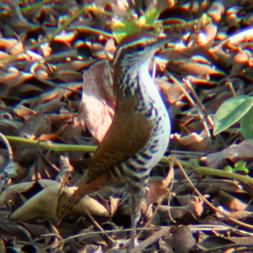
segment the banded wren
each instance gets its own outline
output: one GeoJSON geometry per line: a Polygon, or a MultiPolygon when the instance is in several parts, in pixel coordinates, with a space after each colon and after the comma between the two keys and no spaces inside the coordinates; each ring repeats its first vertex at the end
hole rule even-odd
{"type": "MultiPolygon", "coordinates": [[[[126,187],[129,194],[131,213],[131,226],[135,230],[141,214],[140,203],[144,198],[145,191],[150,175],[152,168],[157,165],[163,156],[167,148],[169,142],[171,123],[168,113],[157,88],[149,72],[149,65],[157,49],[167,42],[168,39],[157,40],[154,36],[141,36],[134,40],[130,37],[124,40],[116,54],[113,67],[113,87],[116,100],[116,106],[114,119],[108,131],[88,164],[87,174],[82,177],[77,185],[77,189],[71,197],[60,196],[58,204],[58,218],[61,219],[68,214],[73,206],[85,195],[100,189],[107,185],[122,182],[126,187]]],[[[134,248],[135,242],[135,232],[132,233],[130,243],[134,248]]]]}

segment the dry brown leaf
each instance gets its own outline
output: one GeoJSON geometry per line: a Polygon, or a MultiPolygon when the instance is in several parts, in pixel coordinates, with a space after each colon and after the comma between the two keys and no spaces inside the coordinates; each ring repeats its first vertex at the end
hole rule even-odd
{"type": "MultiPolygon", "coordinates": [[[[74,206],[72,214],[75,215],[82,215],[88,212],[92,215],[96,216],[109,217],[110,215],[110,211],[104,206],[99,202],[93,198],[87,195],[83,197],[82,198],[75,206],[74,206]]],[[[76,187],[65,187],[64,190],[66,194],[70,199],[76,189],[76,187]]],[[[58,194],[57,197],[59,196],[58,194]]]]}
{"type": "Polygon", "coordinates": [[[3,58],[9,57],[9,54],[0,50],[0,59],[5,59],[3,58]]]}
{"type": "Polygon", "coordinates": [[[21,129],[20,131],[20,135],[26,137],[34,139],[35,138],[43,134],[45,134],[50,133],[51,129],[51,124],[50,120],[48,116],[44,114],[34,114],[30,119],[25,121],[24,125],[21,129]]]}
{"type": "Polygon", "coordinates": [[[217,62],[221,65],[228,68],[232,66],[233,64],[233,55],[232,55],[228,53],[220,47],[212,47],[208,49],[207,50],[209,55],[217,62]]]}
{"type": "Polygon", "coordinates": [[[212,193],[216,193],[221,189],[228,192],[239,193],[245,192],[242,189],[241,184],[237,181],[236,181],[229,179],[220,179],[222,178],[214,179],[216,178],[212,179],[208,178],[207,179],[201,180],[198,184],[198,188],[200,189],[204,189],[206,194],[207,192],[208,194],[212,193]]]}
{"type": "Polygon", "coordinates": [[[192,214],[193,216],[200,217],[202,214],[204,210],[204,204],[203,200],[202,200],[198,197],[194,195],[185,195],[183,196],[178,196],[177,199],[179,202],[183,207],[187,207],[187,212],[192,214]]]}
{"type": "Polygon", "coordinates": [[[66,69],[67,70],[58,70],[54,72],[54,77],[60,80],[61,81],[67,82],[74,81],[79,81],[81,78],[81,74],[79,72],[66,69]]]}
{"type": "Polygon", "coordinates": [[[5,49],[6,51],[12,55],[15,55],[23,52],[24,51],[24,47],[23,42],[21,42],[15,39],[11,38],[5,39],[6,38],[1,38],[0,41],[0,47],[5,49]]]}
{"type": "MultiPolygon", "coordinates": [[[[11,185],[4,191],[0,194],[0,205],[6,205],[13,195],[22,193],[27,191],[32,187],[35,182],[26,182],[22,183],[11,185]]],[[[52,180],[42,179],[44,180],[40,180],[39,183],[42,187],[46,187],[56,183],[56,182],[52,180]]]]}
{"type": "Polygon", "coordinates": [[[42,96],[37,96],[25,99],[24,101],[21,101],[21,104],[25,102],[26,105],[30,105],[32,106],[39,105],[43,103],[45,103],[54,99],[60,99],[65,96],[67,97],[74,92],[79,90],[81,87],[82,86],[80,82],[70,82],[68,84],[58,88],[58,87],[52,90],[47,91],[49,92],[44,92],[42,96]]]}
{"type": "Polygon", "coordinates": [[[20,122],[20,121],[12,119],[5,119],[1,118],[0,121],[0,132],[1,132],[7,135],[18,135],[19,130],[23,125],[24,124],[20,122]]]}
{"type": "Polygon", "coordinates": [[[187,79],[188,80],[194,85],[212,86],[215,86],[217,83],[213,81],[204,79],[200,78],[202,77],[192,76],[188,76],[187,79]]]}
{"type": "Polygon", "coordinates": [[[162,179],[158,180],[153,180],[151,179],[149,184],[149,188],[146,195],[146,200],[148,204],[149,205],[156,202],[160,202],[164,197],[168,195],[169,190],[169,186],[172,182],[174,178],[174,169],[172,168],[170,168],[166,177],[162,179]]]}
{"type": "Polygon", "coordinates": [[[90,66],[91,63],[90,60],[85,61],[83,60],[74,60],[68,63],[70,71],[71,70],[73,70],[78,71],[84,69],[89,66],[90,66]]]}
{"type": "MultiPolygon", "coordinates": [[[[64,109],[65,104],[62,100],[61,102],[61,98],[60,96],[52,99],[47,102],[41,103],[35,106],[34,107],[34,111],[37,112],[42,113],[46,113],[49,119],[51,120],[52,115],[50,113],[58,110],[60,111],[63,107],[64,109]]],[[[73,116],[73,114],[65,112],[63,113],[65,114],[59,114],[58,117],[69,117],[73,116]]],[[[55,113],[54,116],[56,116],[55,113]]]]}
{"type": "Polygon", "coordinates": [[[208,137],[204,137],[201,135],[196,133],[192,133],[186,136],[180,136],[179,134],[175,134],[171,136],[172,138],[170,139],[172,139],[179,143],[183,146],[188,148],[192,150],[199,151],[209,150],[210,149],[210,145],[208,137]]]}
{"type": "Polygon", "coordinates": [[[87,126],[93,137],[100,142],[103,138],[108,129],[111,124],[114,113],[114,103],[112,87],[111,75],[110,68],[107,62],[101,61],[91,66],[88,70],[83,73],[83,92],[81,105],[82,111],[81,116],[84,120],[87,126]]]}
{"type": "Polygon", "coordinates": [[[219,193],[219,197],[226,208],[232,211],[241,211],[245,210],[248,206],[249,205],[245,203],[239,199],[228,193],[224,191],[220,191],[219,193]]]}
{"type": "Polygon", "coordinates": [[[74,39],[76,35],[76,31],[73,31],[69,32],[67,34],[67,32],[59,34],[54,37],[54,41],[58,41],[64,43],[69,43],[73,42],[74,39]]]}
{"type": "Polygon", "coordinates": [[[253,154],[253,140],[249,139],[244,141],[239,144],[234,144],[223,150],[218,152],[212,153],[203,158],[211,168],[219,168],[217,167],[222,166],[227,159],[233,162],[235,162],[239,160],[252,160],[253,154]]]}
{"type": "Polygon", "coordinates": [[[222,75],[222,72],[218,70],[217,70],[212,66],[206,65],[208,64],[199,63],[191,61],[188,59],[185,59],[181,60],[171,60],[169,63],[169,65],[170,69],[174,70],[174,71],[187,74],[191,74],[203,76],[203,77],[208,78],[210,74],[211,75],[222,75]]]}
{"type": "Polygon", "coordinates": [[[159,86],[159,87],[164,95],[165,95],[167,99],[171,105],[175,104],[176,102],[180,102],[180,101],[184,96],[182,89],[180,89],[179,85],[174,84],[172,85],[168,84],[168,82],[161,79],[156,80],[156,82],[159,86]]]}
{"type": "Polygon", "coordinates": [[[235,76],[239,74],[240,74],[241,71],[244,71],[245,67],[250,65],[250,61],[251,57],[250,54],[246,52],[241,50],[236,54],[235,55],[233,59],[234,63],[230,72],[231,76],[235,76]]]}
{"type": "Polygon", "coordinates": [[[36,218],[45,218],[55,222],[56,218],[56,213],[57,203],[59,188],[54,185],[53,186],[49,186],[47,187],[43,190],[36,194],[31,198],[26,201],[22,206],[17,209],[11,214],[9,218],[12,220],[23,221],[27,221],[32,220],[36,218]]]}
{"type": "MultiPolygon", "coordinates": [[[[61,185],[57,182],[52,180],[40,180],[39,183],[45,188],[26,201],[23,205],[18,208],[10,215],[10,219],[14,220],[23,221],[28,221],[37,218],[45,218],[53,221],[57,221],[56,212],[60,189],[61,185]]],[[[89,196],[85,196],[77,203],[73,209],[72,215],[77,215],[84,214],[88,211],[90,214],[95,215],[106,217],[110,216],[109,211],[102,205],[97,201],[89,196]]],[[[9,186],[4,192],[0,194],[0,204],[3,205],[9,204],[15,200],[15,195],[23,193],[27,191],[32,188],[35,182],[29,182],[9,186]]],[[[65,187],[64,189],[66,197],[71,197],[73,193],[76,189],[76,187],[65,187]]]]}
{"type": "Polygon", "coordinates": [[[1,71],[0,76],[0,82],[5,84],[6,85],[8,89],[17,87],[18,86],[22,84],[29,79],[32,78],[32,74],[23,72],[18,70],[14,68],[12,70],[7,72],[8,71],[1,71]]]}
{"type": "Polygon", "coordinates": [[[120,203],[120,199],[119,198],[111,197],[110,198],[109,202],[110,204],[110,213],[112,217],[114,215],[118,209],[120,203]]]}
{"type": "Polygon", "coordinates": [[[19,87],[19,92],[25,94],[25,93],[29,94],[37,92],[36,93],[42,92],[42,89],[39,87],[35,85],[31,84],[28,84],[28,82],[26,85],[22,86],[19,87]]]}

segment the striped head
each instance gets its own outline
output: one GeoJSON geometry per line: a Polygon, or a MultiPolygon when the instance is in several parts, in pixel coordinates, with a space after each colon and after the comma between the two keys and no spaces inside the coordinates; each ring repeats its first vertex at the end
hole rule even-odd
{"type": "Polygon", "coordinates": [[[158,40],[157,38],[149,34],[140,34],[136,35],[137,34],[129,36],[123,40],[117,52],[114,61],[115,68],[120,67],[124,69],[127,68],[131,68],[132,70],[132,67],[137,70],[144,64],[149,64],[150,61],[157,50],[158,49],[167,42],[169,41],[168,38],[158,40]]]}

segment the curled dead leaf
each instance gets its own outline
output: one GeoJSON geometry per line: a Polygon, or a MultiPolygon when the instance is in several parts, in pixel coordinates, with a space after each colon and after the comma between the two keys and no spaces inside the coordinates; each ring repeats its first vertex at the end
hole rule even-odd
{"type": "MultiPolygon", "coordinates": [[[[39,182],[44,189],[40,191],[28,200],[22,205],[18,208],[10,215],[10,219],[20,221],[28,221],[37,218],[44,218],[48,219],[52,221],[57,221],[56,212],[60,189],[61,185],[57,182],[52,180],[40,180],[39,182]]],[[[87,211],[93,215],[101,216],[106,217],[110,216],[110,212],[101,204],[93,198],[85,196],[74,206],[72,214],[73,216],[78,215],[85,214],[87,211]]],[[[10,186],[5,191],[0,194],[0,205],[6,205],[11,201],[15,201],[15,195],[19,194],[24,193],[33,187],[36,182],[29,182],[25,183],[22,183],[10,186]]],[[[65,187],[64,189],[66,197],[71,197],[76,188],[77,187],[65,187]]]]}
{"type": "Polygon", "coordinates": [[[102,61],[95,64],[86,71],[84,72],[83,76],[84,84],[81,104],[82,110],[82,116],[85,120],[86,125],[93,136],[100,142],[103,138],[108,129],[111,124],[114,113],[114,101],[112,87],[110,68],[107,62],[102,61]]]}
{"type": "Polygon", "coordinates": [[[201,134],[195,133],[193,133],[186,136],[181,136],[178,134],[174,134],[172,137],[172,139],[176,141],[185,147],[186,147],[193,150],[201,150],[201,151],[210,149],[210,145],[208,137],[200,135],[201,134]]]}
{"type": "Polygon", "coordinates": [[[9,218],[12,220],[26,221],[31,220],[35,218],[45,218],[51,220],[56,220],[56,215],[57,199],[59,188],[54,185],[47,187],[43,190],[28,200],[20,207],[11,214],[9,218]]]}

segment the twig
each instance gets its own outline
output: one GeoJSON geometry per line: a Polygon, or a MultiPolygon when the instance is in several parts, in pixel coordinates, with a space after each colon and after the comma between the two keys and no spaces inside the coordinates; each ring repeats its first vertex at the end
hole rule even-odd
{"type": "Polygon", "coordinates": [[[209,201],[203,196],[195,186],[185,171],[185,170],[182,165],[179,161],[175,159],[175,164],[177,164],[177,165],[183,174],[185,178],[194,191],[201,199],[206,204],[213,210],[221,214],[225,217],[230,221],[237,225],[244,227],[248,229],[253,229],[253,226],[251,225],[234,218],[230,217],[227,213],[217,208],[209,201]]]}
{"type": "Polygon", "coordinates": [[[88,152],[92,152],[96,150],[96,146],[90,145],[77,145],[73,144],[69,145],[70,144],[64,144],[48,142],[43,141],[33,140],[26,138],[15,136],[6,136],[7,139],[12,142],[21,143],[26,145],[35,146],[39,148],[43,148],[48,150],[58,152],[71,151],[88,152]]]}

